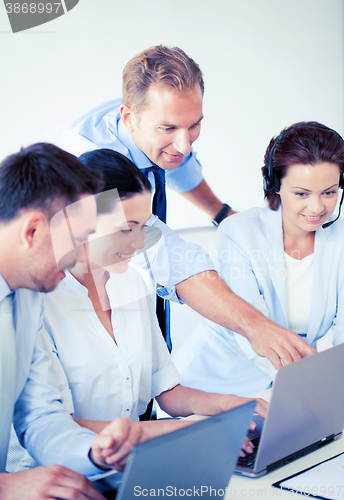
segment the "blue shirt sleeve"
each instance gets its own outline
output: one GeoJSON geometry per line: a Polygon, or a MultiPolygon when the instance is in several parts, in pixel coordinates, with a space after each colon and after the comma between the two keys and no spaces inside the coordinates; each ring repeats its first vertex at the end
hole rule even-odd
{"type": "MultiPolygon", "coordinates": [[[[201,246],[191,243],[186,242],[180,238],[177,234],[155,216],[151,216],[147,223],[144,252],[137,255],[132,259],[131,265],[139,267],[148,268],[152,279],[161,286],[169,289],[167,295],[170,294],[174,286],[192,276],[208,270],[216,270],[208,254],[201,246]]],[[[165,293],[159,287],[159,295],[171,299],[171,296],[167,297],[165,293]]]]}
{"type": "Polygon", "coordinates": [[[29,374],[25,385],[15,405],[14,424],[19,440],[37,462],[43,465],[59,464],[85,475],[97,473],[100,469],[93,465],[88,457],[88,453],[95,435],[93,432],[76,424],[73,419],[63,408],[60,394],[55,385],[53,369],[50,356],[45,349],[43,322],[43,316],[41,311],[40,327],[37,336],[29,374]]]}
{"type": "MultiPolygon", "coordinates": [[[[151,166],[151,162],[143,152],[136,146],[130,133],[125,127],[120,119],[120,115],[119,111],[121,99],[116,99],[102,104],[89,111],[72,123],[69,127],[48,140],[56,144],[66,150],[76,155],[80,155],[84,152],[97,148],[109,148],[117,151],[128,157],[141,169],[151,166]]],[[[203,179],[201,165],[196,157],[196,153],[192,151],[184,157],[180,166],[172,170],[166,171],[166,183],[169,188],[178,192],[184,192],[192,190],[200,184],[203,179]]]]}

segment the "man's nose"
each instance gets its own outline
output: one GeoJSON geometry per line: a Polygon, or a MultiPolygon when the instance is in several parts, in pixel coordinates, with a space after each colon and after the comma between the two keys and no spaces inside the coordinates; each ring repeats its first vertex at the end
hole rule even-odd
{"type": "Polygon", "coordinates": [[[174,145],[178,152],[182,153],[184,155],[189,154],[191,151],[191,146],[190,135],[188,130],[179,130],[177,134],[176,139],[174,143],[174,145]]]}

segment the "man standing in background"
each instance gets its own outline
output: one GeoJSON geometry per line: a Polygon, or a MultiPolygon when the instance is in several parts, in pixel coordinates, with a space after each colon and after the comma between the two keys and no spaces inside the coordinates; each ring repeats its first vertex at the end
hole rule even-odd
{"type": "Polygon", "coordinates": [[[197,63],[177,47],[171,48],[160,45],[150,48],[138,54],[128,62],[123,71],[122,97],[102,104],[85,114],[74,122],[58,140],[62,147],[77,155],[89,150],[100,148],[108,148],[113,149],[129,157],[154,183],[153,176],[146,170],[156,165],[165,172],[167,186],[180,193],[187,199],[203,210],[218,223],[228,215],[234,213],[229,205],[223,204],[215,195],[203,177],[201,167],[191,146],[199,136],[203,117],[202,105],[204,90],[204,83],[202,73],[197,63]]]}
{"type": "MultiPolygon", "coordinates": [[[[283,328],[267,319],[243,300],[234,294],[216,272],[206,252],[200,246],[184,242],[162,222],[166,222],[166,206],[165,177],[169,187],[178,191],[209,214],[216,224],[232,213],[231,208],[218,200],[203,178],[200,165],[191,147],[199,135],[203,116],[202,107],[204,84],[200,67],[178,47],[170,48],[159,45],[143,51],[128,62],[123,72],[123,97],[100,105],[73,122],[54,142],[77,155],[92,149],[107,148],[115,150],[130,158],[147,176],[155,190],[153,201],[153,211],[158,217],[149,219],[148,225],[161,229],[164,239],[148,253],[152,273],[156,282],[162,286],[157,293],[166,298],[176,297],[205,317],[224,327],[239,333],[248,339],[254,351],[261,356],[266,357],[276,368],[301,358],[305,354],[314,354],[314,350],[296,334],[283,328]]],[[[169,331],[165,330],[164,319],[158,315],[159,323],[169,344],[169,331]]]]}

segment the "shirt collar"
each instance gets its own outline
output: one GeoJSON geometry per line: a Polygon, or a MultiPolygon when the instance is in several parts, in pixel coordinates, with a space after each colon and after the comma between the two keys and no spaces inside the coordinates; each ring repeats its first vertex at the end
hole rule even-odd
{"type": "Polygon", "coordinates": [[[152,167],[152,163],[148,158],[135,144],[130,133],[126,128],[122,122],[119,110],[121,99],[105,102],[90,113],[84,115],[78,120],[79,128],[79,134],[95,144],[101,145],[102,148],[107,148],[118,150],[123,154],[124,153],[119,146],[118,141],[127,149],[131,159],[140,169],[152,167]]]}
{"type": "Polygon", "coordinates": [[[118,100],[107,102],[83,116],[76,122],[71,125],[70,127],[77,126],[79,134],[92,142],[96,145],[102,145],[100,147],[113,149],[115,143],[118,141],[116,132],[117,124],[117,120],[119,115],[118,108],[118,100]]]}
{"type": "Polygon", "coordinates": [[[0,302],[8,295],[11,293],[11,290],[7,283],[1,274],[0,275],[0,302]]]}
{"type": "Polygon", "coordinates": [[[121,143],[124,144],[129,151],[133,162],[138,168],[142,169],[151,167],[153,164],[149,159],[135,144],[131,134],[126,128],[123,123],[120,117],[118,117],[117,124],[117,131],[118,137],[121,143]]]}

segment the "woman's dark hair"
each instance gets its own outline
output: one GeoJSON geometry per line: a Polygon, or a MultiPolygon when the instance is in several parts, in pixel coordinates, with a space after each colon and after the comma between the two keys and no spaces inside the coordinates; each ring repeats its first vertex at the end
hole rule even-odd
{"type": "Polygon", "coordinates": [[[104,148],[82,154],[79,159],[82,163],[97,171],[102,175],[104,183],[103,193],[97,197],[97,208],[98,214],[103,214],[112,212],[118,199],[112,190],[116,189],[121,200],[123,200],[146,191],[151,193],[151,187],[150,183],[144,174],[133,162],[123,155],[110,149],[104,148]],[[108,190],[108,195],[105,194],[108,190]]]}
{"type": "Polygon", "coordinates": [[[94,194],[102,190],[102,180],[100,174],[84,165],[73,155],[50,143],[37,143],[22,149],[17,153],[9,156],[0,163],[0,221],[9,221],[17,217],[21,210],[28,209],[39,209],[45,213],[48,219],[52,217],[61,203],[65,205],[75,202],[82,194],[94,194]]]}
{"type": "MultiPolygon", "coordinates": [[[[337,164],[342,175],[344,171],[344,142],[341,136],[336,132],[317,122],[299,122],[285,129],[276,137],[272,138],[266,151],[264,158],[264,165],[262,169],[263,176],[268,176],[268,172],[269,158],[274,172],[281,181],[287,174],[288,167],[296,164],[311,165],[327,162],[337,164]],[[272,158],[269,157],[272,150],[272,158]]],[[[268,202],[269,208],[276,211],[280,204],[280,197],[278,193],[272,190],[264,190],[264,195],[268,202]]]]}

